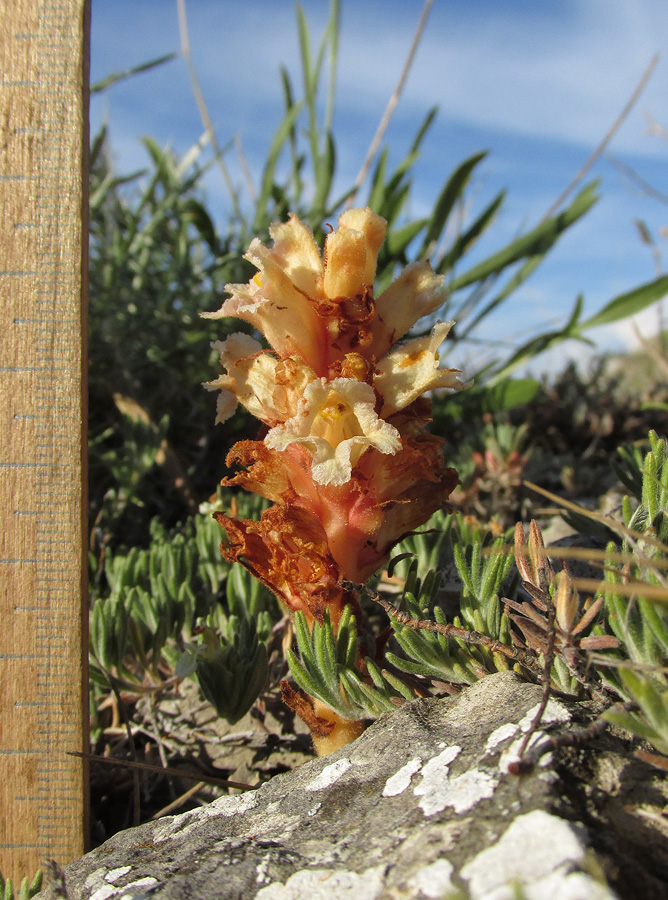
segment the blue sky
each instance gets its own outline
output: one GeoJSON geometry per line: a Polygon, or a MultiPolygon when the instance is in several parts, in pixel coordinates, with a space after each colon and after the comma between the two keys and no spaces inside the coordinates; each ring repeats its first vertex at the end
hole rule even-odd
{"type": "MultiPolygon", "coordinates": [[[[623,108],[655,52],[662,56],[650,82],[608,151],[658,190],[668,193],[668,142],[650,131],[648,115],[668,130],[668,2],[654,0],[435,0],[409,79],[387,135],[394,163],[400,161],[430,106],[440,108],[416,168],[411,213],[426,213],[448,173],[464,158],[482,149],[490,151],[475,181],[472,202],[480,207],[504,187],[508,198],[485,246],[490,252],[538,221],[575,175],[623,108]]],[[[283,114],[278,68],[281,63],[299,80],[299,58],[294,4],[288,0],[190,0],[187,4],[191,50],[220,145],[239,136],[256,185],[271,137],[283,114]]],[[[640,242],[633,220],[643,219],[661,245],[660,228],[668,223],[668,207],[643,193],[607,158],[599,160],[589,176],[602,178],[602,201],[558,245],[528,283],[484,330],[484,339],[512,341],[565,316],[578,293],[583,293],[589,315],[611,298],[655,276],[652,254],[640,242]]],[[[422,8],[422,0],[343,0],[335,124],[338,152],[338,183],[342,188],[353,182],[404,63],[422,8]]],[[[138,138],[145,134],[183,154],[203,133],[184,61],[179,60],[120,84],[91,100],[91,129],[107,121],[119,173],[142,167],[146,158],[138,138]]],[[[92,80],[180,48],[176,0],[92,0],[92,80]]],[[[223,223],[230,207],[219,173],[213,169],[207,183],[210,207],[223,223]]],[[[304,0],[303,5],[315,43],[329,15],[328,0],[304,0]]],[[[634,343],[629,324],[592,334],[606,348],[634,343]]],[[[655,309],[642,316],[643,332],[651,334],[657,320],[655,309]]],[[[568,351],[561,349],[544,365],[559,369],[568,351]]],[[[243,180],[233,151],[227,159],[236,183],[243,180]]]]}

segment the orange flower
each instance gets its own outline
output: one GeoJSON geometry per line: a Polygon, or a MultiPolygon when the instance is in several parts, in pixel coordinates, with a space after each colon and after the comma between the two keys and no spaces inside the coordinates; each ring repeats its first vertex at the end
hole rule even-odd
{"type": "Polygon", "coordinates": [[[374,451],[365,453],[349,481],[342,485],[320,485],[310,477],[308,453],[294,447],[284,454],[269,450],[263,442],[245,441],[237,443],[228,456],[227,465],[239,464],[248,468],[223,481],[224,486],[241,486],[274,502],[281,508],[301,511],[324,532],[329,552],[337,565],[342,579],[361,584],[389,560],[391,550],[402,538],[422,525],[435,511],[444,507],[458,480],[455,470],[443,467],[442,438],[424,433],[404,438],[402,449],[391,457],[374,451]]]}
{"type": "Polygon", "coordinates": [[[442,440],[422,432],[430,416],[421,395],[435,389],[465,388],[456,369],[439,368],[439,349],[453,323],[436,323],[430,335],[395,345],[419,318],[434,311],[445,299],[444,281],[426,262],[412,263],[376,301],[372,291],[378,252],[385,234],[386,222],[367,208],[343,212],[337,230],[326,237],[323,259],[311,232],[296,216],[270,227],[273,248],[254,240],[246,256],[260,271],[247,285],[228,285],[231,296],[211,318],[233,315],[246,320],[262,332],[274,350],[268,352],[253,338],[240,332],[213,344],[226,371],[206,387],[220,390],[216,421],[226,421],[239,401],[269,428],[263,442],[243,442],[234,447],[227,462],[238,462],[246,469],[223,483],[241,485],[272,500],[277,507],[259,523],[238,523],[221,518],[231,542],[225,553],[238,559],[268,584],[291,608],[320,609],[319,604],[302,598],[307,583],[323,598],[323,584],[337,584],[337,580],[363,581],[388,560],[392,546],[445,504],[457,480],[454,470],[443,469],[442,440]],[[283,549],[271,549],[273,542],[287,541],[286,533],[312,565],[308,575],[290,567],[283,549]],[[299,527],[308,533],[308,548],[299,544],[299,527]],[[301,588],[290,588],[291,577],[299,578],[301,588]],[[328,557],[338,569],[338,577],[332,575],[328,557]]]}
{"type": "Polygon", "coordinates": [[[260,522],[233,519],[221,512],[215,513],[216,519],[226,532],[228,541],[221,546],[223,556],[230,562],[239,561],[260,581],[272,590],[291,612],[302,611],[310,618],[322,621],[324,612],[328,611],[333,624],[337,623],[345,605],[355,601],[350,592],[341,585],[339,570],[328,549],[326,536],[316,520],[300,509],[283,505],[277,505],[263,512],[260,522]]]}
{"type": "MultiPolygon", "coordinates": [[[[372,291],[377,258],[386,231],[386,221],[366,208],[342,213],[337,230],[326,237],[323,257],[309,229],[293,214],[287,223],[271,225],[272,248],[254,239],[246,256],[259,270],[247,285],[227,285],[230,296],[210,318],[236,316],[251,324],[268,340],[270,351],[249,335],[236,333],[214,344],[225,372],[205,387],[219,391],[216,420],[223,423],[240,403],[267,426],[264,440],[237,442],[227,457],[228,466],[239,465],[238,473],[222,481],[223,485],[244,487],[273,502],[257,522],[215,514],[227,534],[221,551],[228,561],[238,561],[269,587],[291,612],[303,611],[309,620],[323,622],[326,611],[335,628],[346,606],[353,605],[360,620],[361,614],[351,583],[363,583],[388,561],[393,547],[445,505],[458,480],[456,472],[443,466],[443,439],[425,432],[431,409],[425,394],[437,389],[463,389],[458,370],[440,368],[439,350],[453,323],[436,323],[428,335],[397,344],[418,320],[439,308],[447,297],[443,279],[425,261],[409,265],[377,299],[372,291]]],[[[322,704],[285,687],[286,701],[331,748],[359,733],[363,723],[347,723],[322,704]]]]}

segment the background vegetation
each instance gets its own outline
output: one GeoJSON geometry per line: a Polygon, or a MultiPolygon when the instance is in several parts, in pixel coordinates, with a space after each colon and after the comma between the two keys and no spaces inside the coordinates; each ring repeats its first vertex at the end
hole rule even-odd
{"type": "Polygon", "coordinates": [[[303,83],[296,85],[281,71],[286,116],[270,141],[256,202],[233,191],[225,228],[217,227],[202,188],[202,145],[179,158],[144,138],[150,161],[148,170],[121,176],[113,170],[108,133],[97,134],[92,147],[89,377],[91,677],[92,735],[95,753],[196,774],[198,793],[160,776],[93,768],[96,841],[163,808],[181,808],[212,796],[201,782],[220,776],[253,783],[300,760],[309,746],[277,699],[279,681],[289,670],[296,683],[352,717],[374,717],[413,696],[458,690],[491,672],[510,667],[536,681],[547,671],[552,689],[605,702],[608,717],[650,742],[655,756],[668,753],[668,624],[666,598],[668,467],[664,442],[668,389],[660,339],[649,372],[636,358],[598,359],[589,372],[571,366],[549,382],[516,375],[523,364],[566,339],[587,340],[590,329],[642,310],[668,292],[668,277],[662,276],[608,303],[584,321],[580,297],[563,323],[467,375],[476,386],[452,398],[434,396],[434,431],[447,437],[449,462],[461,473],[454,514],[438,513],[424,534],[405,539],[388,571],[373,579],[362,599],[370,630],[365,672],[355,668],[356,623],[344,620],[335,637],[326,622],[310,634],[298,617],[294,634],[270,593],[219,557],[220,532],[210,513],[221,506],[248,517],[260,514],[257,499],[217,490],[227,449],[256,428],[242,413],[214,429],[214,399],[200,387],[217,372],[217,355],[209,345],[244,323],[201,320],[199,313],[219,307],[226,283],[247,281],[253,271],[241,257],[254,235],[266,239],[270,222],[296,211],[319,238],[347,203],[369,206],[388,220],[388,235],[379,259],[377,290],[381,290],[407,262],[427,258],[447,279],[451,295],[438,316],[457,320],[448,353],[471,343],[485,318],[504,306],[511,316],[513,298],[559,240],[595,204],[600,187],[592,182],[569,195],[555,212],[482,261],[470,262],[477,239],[493,230],[505,196],[490,196],[471,220],[462,215],[482,152],[446,172],[428,217],[410,217],[411,179],[436,111],[430,111],[399,166],[390,169],[388,148],[380,145],[366,183],[334,195],[337,143],[332,130],[339,4],[333,1],[330,23],[316,46],[298,6],[303,83]],[[543,560],[538,528],[513,564],[513,526],[532,517],[555,531],[555,511],[527,481],[579,505],[567,514],[572,528],[586,535],[590,580],[558,574],[543,560]],[[214,721],[227,723],[215,740],[252,751],[245,761],[211,758],[212,744],[195,740],[214,721]],[[124,815],[134,791],[133,820],[124,815]],[[257,738],[262,726],[274,737],[257,738]]]}

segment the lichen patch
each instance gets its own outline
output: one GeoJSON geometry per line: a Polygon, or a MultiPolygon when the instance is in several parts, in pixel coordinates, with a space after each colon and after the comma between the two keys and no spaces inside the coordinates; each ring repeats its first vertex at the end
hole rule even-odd
{"type": "MultiPolygon", "coordinates": [[[[567,708],[559,702],[549,698],[546,708],[541,718],[541,724],[562,723],[566,723],[570,721],[571,715],[567,708]]],[[[525,733],[531,726],[539,708],[539,704],[535,704],[524,716],[519,723],[519,728],[525,733]]]]}
{"type": "Polygon", "coordinates": [[[454,869],[453,865],[446,859],[439,859],[434,862],[421,868],[409,879],[408,886],[414,894],[418,894],[428,900],[438,900],[448,893],[456,889],[451,880],[454,869]]]}
{"type": "Polygon", "coordinates": [[[496,789],[498,781],[495,777],[479,769],[472,769],[457,776],[450,778],[446,775],[439,780],[434,779],[426,785],[420,785],[415,793],[422,796],[419,805],[427,817],[442,811],[447,807],[453,808],[457,814],[468,811],[483,799],[491,797],[496,789]]]}
{"type": "Polygon", "coordinates": [[[383,888],[383,878],[386,866],[382,865],[365,870],[360,873],[341,869],[337,870],[318,868],[301,870],[291,875],[285,884],[276,882],[260,889],[256,896],[256,900],[302,900],[306,896],[311,900],[376,900],[383,888]]]}
{"type": "Polygon", "coordinates": [[[322,771],[305,788],[306,791],[317,791],[325,789],[340,779],[350,768],[352,764],[349,758],[344,757],[331,764],[324,767],[322,771]]]}
{"type": "Polygon", "coordinates": [[[575,828],[564,820],[539,809],[516,818],[496,844],[484,850],[471,859],[461,870],[460,875],[467,883],[472,900],[509,900],[517,896],[517,886],[526,900],[543,900],[547,897],[558,897],[562,900],[573,900],[577,897],[595,898],[595,900],[614,900],[615,895],[606,888],[603,894],[595,881],[583,873],[572,873],[573,868],[584,864],[586,849],[575,828]],[[582,879],[587,880],[586,890],[582,891],[582,879]],[[573,881],[573,874],[580,876],[573,881]],[[580,893],[572,892],[577,887],[580,893]]]}
{"type": "Polygon", "coordinates": [[[212,802],[209,806],[172,817],[166,817],[156,828],[153,834],[153,841],[157,843],[176,837],[182,839],[190,830],[199,828],[206,819],[224,817],[228,818],[252,810],[258,805],[257,792],[248,792],[240,795],[224,796],[212,802]]]}
{"type": "Polygon", "coordinates": [[[487,740],[485,748],[485,755],[491,753],[499,744],[508,739],[513,737],[517,732],[520,726],[513,723],[507,723],[500,726],[491,733],[487,740]]]}
{"type": "Polygon", "coordinates": [[[409,761],[403,766],[392,776],[388,778],[382,792],[382,796],[387,797],[397,796],[402,793],[410,785],[413,775],[419,771],[422,765],[422,761],[420,757],[415,757],[409,761]]]}

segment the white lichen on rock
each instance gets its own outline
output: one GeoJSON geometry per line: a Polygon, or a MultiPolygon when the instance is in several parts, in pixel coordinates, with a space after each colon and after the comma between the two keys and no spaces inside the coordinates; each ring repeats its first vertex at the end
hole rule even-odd
{"type": "Polygon", "coordinates": [[[96,870],[86,879],[85,888],[90,891],[90,900],[146,900],[159,881],[154,876],[146,876],[142,877],[122,886],[117,886],[113,883],[131,871],[131,866],[122,866],[108,871],[103,868],[96,870]]]}
{"type": "Polygon", "coordinates": [[[491,733],[488,738],[485,747],[485,755],[487,755],[496,749],[499,744],[515,735],[519,729],[519,725],[512,723],[507,723],[500,726],[491,733]]]}
{"type": "Polygon", "coordinates": [[[324,767],[317,777],[304,788],[308,791],[317,791],[326,789],[337,781],[349,770],[352,764],[348,758],[343,757],[340,759],[324,767]]]}
{"type": "Polygon", "coordinates": [[[438,900],[455,889],[451,879],[455,868],[447,859],[439,859],[419,869],[408,881],[408,886],[415,894],[419,894],[428,900],[438,900]]]}
{"type": "Polygon", "coordinates": [[[177,837],[181,840],[190,830],[200,828],[204,820],[222,817],[228,818],[233,816],[242,814],[258,806],[257,792],[253,791],[238,795],[227,795],[219,798],[206,807],[188,812],[172,817],[165,817],[158,825],[153,835],[153,841],[156,843],[177,837]]]}
{"type": "MultiPolygon", "coordinates": [[[[569,711],[562,703],[550,698],[548,702],[541,718],[541,724],[567,723],[571,720],[571,715],[569,711]]],[[[539,704],[534,705],[519,722],[520,729],[525,732],[530,728],[537,713],[539,708],[539,704]]]]}
{"type": "Polygon", "coordinates": [[[410,785],[413,775],[419,771],[422,765],[422,761],[420,757],[415,757],[409,761],[403,766],[392,776],[388,778],[382,792],[382,796],[387,797],[392,797],[401,794],[410,785]]]}
{"type": "MultiPolygon", "coordinates": [[[[477,768],[473,768],[455,777],[449,777],[449,767],[461,751],[461,746],[451,745],[426,763],[421,772],[422,780],[414,789],[414,795],[422,798],[418,804],[427,817],[443,811],[448,806],[454,808],[457,813],[469,810],[481,800],[492,796],[499,780],[490,774],[477,768]]],[[[408,772],[403,773],[413,761],[398,771],[397,776],[408,777],[408,772]]],[[[383,792],[385,797],[388,786],[393,779],[389,779],[383,792]]],[[[398,781],[399,786],[404,782],[398,781]]]]}
{"type": "Polygon", "coordinates": [[[360,873],[341,869],[337,870],[319,868],[303,869],[291,875],[285,883],[274,883],[260,889],[256,896],[256,900],[302,900],[306,896],[311,900],[376,900],[383,888],[385,865],[368,868],[360,873]]]}
{"type": "Polygon", "coordinates": [[[460,872],[461,877],[467,882],[471,900],[513,900],[519,887],[525,900],[574,900],[585,896],[589,900],[615,900],[616,895],[583,872],[573,872],[574,868],[585,865],[586,848],[576,829],[566,821],[539,809],[516,818],[496,844],[482,851],[464,865],[460,872]]]}

